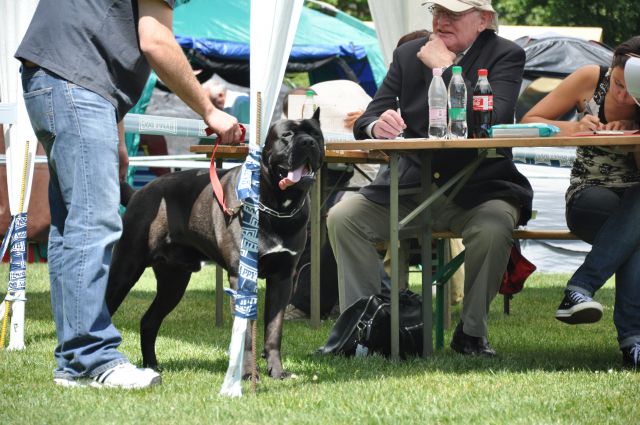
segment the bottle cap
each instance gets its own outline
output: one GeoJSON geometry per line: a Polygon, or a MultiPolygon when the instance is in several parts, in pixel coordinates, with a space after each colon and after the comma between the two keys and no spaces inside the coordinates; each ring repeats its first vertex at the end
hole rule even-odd
{"type": "Polygon", "coordinates": [[[306,92],[306,96],[314,96],[314,91],[312,90],[307,90],[306,92]]]}
{"type": "Polygon", "coordinates": [[[457,65],[452,67],[452,73],[457,74],[461,73],[462,71],[462,67],[457,65]]]}
{"type": "Polygon", "coordinates": [[[486,69],[478,69],[478,76],[486,76],[484,77],[488,76],[488,70],[486,69]]]}
{"type": "Polygon", "coordinates": [[[433,68],[432,71],[433,76],[442,76],[442,68],[433,68]]]}

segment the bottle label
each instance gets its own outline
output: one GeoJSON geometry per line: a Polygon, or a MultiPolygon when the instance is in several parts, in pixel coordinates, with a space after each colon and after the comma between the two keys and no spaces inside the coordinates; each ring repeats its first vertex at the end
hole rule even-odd
{"type": "Polygon", "coordinates": [[[446,109],[444,108],[429,108],[429,122],[444,122],[446,123],[447,116],[446,115],[446,109]]]}
{"type": "Polygon", "coordinates": [[[493,110],[493,95],[473,95],[473,111],[486,111],[493,110]]]}
{"type": "Polygon", "coordinates": [[[452,121],[466,121],[466,109],[464,108],[449,108],[449,120],[452,121]]]}

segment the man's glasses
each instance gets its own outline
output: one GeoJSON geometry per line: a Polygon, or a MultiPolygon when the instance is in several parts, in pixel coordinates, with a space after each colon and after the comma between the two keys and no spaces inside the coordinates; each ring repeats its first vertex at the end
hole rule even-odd
{"type": "Polygon", "coordinates": [[[468,14],[476,11],[476,9],[472,8],[464,12],[458,12],[460,13],[453,12],[449,10],[435,5],[429,6],[429,10],[432,15],[434,19],[440,19],[445,18],[449,20],[454,22],[459,20],[463,18],[464,16],[468,14]]]}

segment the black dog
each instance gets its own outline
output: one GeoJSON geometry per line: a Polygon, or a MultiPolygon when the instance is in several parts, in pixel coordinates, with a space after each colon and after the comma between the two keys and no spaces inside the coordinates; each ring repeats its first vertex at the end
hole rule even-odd
{"type": "MultiPolygon", "coordinates": [[[[227,206],[238,211],[234,216],[226,216],[213,194],[208,171],[192,170],[168,174],[153,181],[131,196],[123,221],[123,233],[114,251],[107,292],[107,305],[112,316],[148,265],[152,266],[157,282],[157,295],[141,321],[141,344],[144,366],[157,367],[155,342],[161,322],[175,307],[183,296],[192,273],[200,270],[202,260],[212,260],[227,270],[231,287],[237,286],[241,232],[241,208],[235,192],[240,166],[227,170],[218,170],[227,206]]],[[[285,377],[280,354],[284,311],[291,293],[293,273],[305,245],[309,212],[308,191],[324,159],[324,140],[320,129],[318,109],[311,120],[281,120],[271,126],[262,152],[261,163],[259,234],[259,277],[267,279],[264,319],[265,323],[264,352],[270,377],[279,378],[285,377]]],[[[249,373],[252,360],[250,355],[251,339],[249,331],[246,337],[244,375],[249,373]]],[[[128,196],[123,190],[123,204],[128,196]]]]}

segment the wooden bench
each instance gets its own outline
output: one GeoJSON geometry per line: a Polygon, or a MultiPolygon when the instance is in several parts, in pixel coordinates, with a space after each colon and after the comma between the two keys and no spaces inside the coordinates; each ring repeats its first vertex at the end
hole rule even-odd
{"type": "MultiPolygon", "coordinates": [[[[442,232],[433,232],[432,236],[436,243],[436,272],[433,278],[433,284],[436,288],[435,333],[435,343],[436,349],[440,349],[444,347],[444,329],[450,327],[450,318],[448,296],[448,287],[447,283],[462,264],[464,260],[464,251],[460,253],[446,264],[444,262],[444,241],[453,238],[460,238],[461,236],[453,232],[447,231],[442,232]]],[[[515,239],[524,240],[580,240],[576,235],[567,230],[519,229],[515,229],[513,234],[515,239]]],[[[504,295],[503,301],[504,305],[503,310],[505,314],[509,314],[510,310],[509,302],[513,295],[504,295]]]]}

